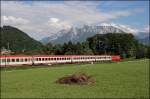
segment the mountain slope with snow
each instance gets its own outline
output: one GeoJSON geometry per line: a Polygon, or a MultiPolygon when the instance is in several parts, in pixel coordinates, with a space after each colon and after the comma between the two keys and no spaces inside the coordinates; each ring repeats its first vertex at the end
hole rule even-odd
{"type": "Polygon", "coordinates": [[[79,28],[73,27],[68,30],[62,30],[55,34],[60,34],[58,35],[53,35],[49,37],[47,37],[41,40],[41,42],[45,44],[49,42],[55,43],[59,43],[61,44],[65,42],[71,41],[74,42],[78,42],[86,40],[86,38],[90,37],[96,34],[100,34],[111,33],[124,33],[124,31],[113,26],[103,26],[105,25],[94,26],[84,25],[83,27],[79,28]]]}

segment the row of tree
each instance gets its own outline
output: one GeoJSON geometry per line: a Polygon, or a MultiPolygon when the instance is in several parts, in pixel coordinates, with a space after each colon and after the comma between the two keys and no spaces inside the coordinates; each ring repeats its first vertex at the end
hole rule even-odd
{"type": "MultiPolygon", "coordinates": [[[[142,58],[146,57],[149,58],[150,52],[150,47],[142,44],[137,41],[132,34],[126,33],[108,33],[106,34],[97,34],[91,37],[86,39],[86,41],[82,42],[72,43],[70,40],[68,43],[60,44],[55,44],[49,43],[41,48],[37,53],[44,54],[73,54],[84,55],[88,54],[101,55],[119,55],[123,58],[128,58],[133,57],[138,58],[142,58]]],[[[34,53],[36,52],[35,50],[34,53]]]]}

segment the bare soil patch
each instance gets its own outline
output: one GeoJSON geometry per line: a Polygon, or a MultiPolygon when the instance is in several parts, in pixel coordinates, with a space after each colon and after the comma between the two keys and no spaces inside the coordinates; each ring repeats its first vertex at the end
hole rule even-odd
{"type": "Polygon", "coordinates": [[[73,74],[67,75],[58,79],[56,82],[56,83],[63,84],[75,84],[84,85],[93,84],[95,81],[92,76],[90,76],[84,73],[75,73],[73,74]]]}

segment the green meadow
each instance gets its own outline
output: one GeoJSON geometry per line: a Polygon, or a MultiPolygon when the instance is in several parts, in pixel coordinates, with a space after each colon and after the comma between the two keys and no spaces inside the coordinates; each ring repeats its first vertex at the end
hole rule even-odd
{"type": "Polygon", "coordinates": [[[88,63],[86,64],[70,64],[60,65],[48,66],[32,68],[24,69],[15,69],[1,70],[1,98],[143,98],[149,98],[149,60],[143,59],[145,60],[126,61],[122,62],[104,63],[96,63],[92,64],[88,63]],[[59,78],[68,74],[76,73],[77,72],[84,72],[93,77],[96,81],[94,84],[90,85],[74,85],[56,84],[55,81],[59,78]]]}

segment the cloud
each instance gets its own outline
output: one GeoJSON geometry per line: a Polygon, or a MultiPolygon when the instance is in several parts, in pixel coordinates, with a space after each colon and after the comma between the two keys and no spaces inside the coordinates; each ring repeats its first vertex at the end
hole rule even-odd
{"type": "Polygon", "coordinates": [[[144,29],[144,31],[149,33],[150,26],[148,24],[144,29]]]}
{"type": "Polygon", "coordinates": [[[25,19],[20,17],[8,16],[2,16],[1,20],[2,24],[9,25],[19,26],[20,25],[25,25],[29,23],[29,21],[25,19]]]}
{"type": "Polygon", "coordinates": [[[98,1],[91,2],[91,1],[84,2],[82,1],[70,1],[60,2],[62,3],[56,2],[54,3],[46,1],[40,2],[35,1],[30,4],[14,1],[2,1],[1,4],[1,15],[3,16],[2,21],[3,21],[3,25],[10,25],[15,26],[19,28],[30,35],[31,36],[37,39],[40,39],[47,36],[50,36],[58,31],[62,29],[67,29],[71,27],[72,26],[79,26],[85,24],[94,24],[111,21],[112,19],[116,19],[121,17],[125,17],[135,13],[139,12],[134,10],[136,9],[126,10],[105,11],[102,11],[100,7],[98,6],[102,3],[98,1]]]}
{"type": "Polygon", "coordinates": [[[47,26],[50,27],[53,32],[57,32],[58,30],[67,29],[71,28],[71,24],[69,22],[65,21],[61,21],[60,19],[56,18],[49,18],[48,23],[47,21],[47,26]]]}

